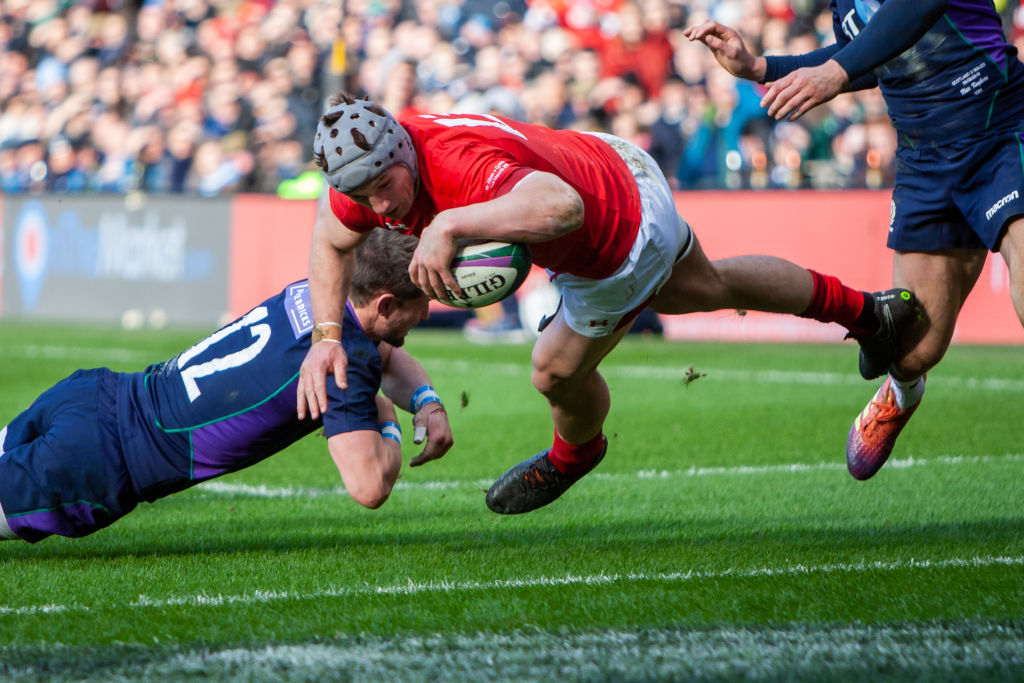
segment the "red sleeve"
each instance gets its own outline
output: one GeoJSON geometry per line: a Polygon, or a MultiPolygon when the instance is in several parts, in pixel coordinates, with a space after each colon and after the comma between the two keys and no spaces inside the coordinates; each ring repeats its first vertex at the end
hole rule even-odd
{"type": "Polygon", "coordinates": [[[328,188],[330,205],[335,216],[350,230],[362,233],[367,232],[377,227],[384,227],[378,215],[354,202],[343,194],[338,192],[332,188],[328,188]]]}
{"type": "Polygon", "coordinates": [[[521,167],[517,167],[496,185],[494,196],[496,197],[504,195],[513,190],[520,181],[535,171],[535,169],[521,167]]]}
{"type": "Polygon", "coordinates": [[[513,152],[505,148],[502,140],[482,140],[456,136],[446,140],[444,136],[437,136],[428,142],[424,155],[427,160],[428,171],[424,181],[439,210],[485,202],[507,193],[523,178],[536,169],[521,165],[513,152]]]}

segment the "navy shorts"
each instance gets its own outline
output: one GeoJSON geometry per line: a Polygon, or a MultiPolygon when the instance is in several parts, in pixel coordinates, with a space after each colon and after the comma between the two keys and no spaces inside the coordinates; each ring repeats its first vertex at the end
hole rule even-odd
{"type": "Polygon", "coordinates": [[[73,537],[83,536],[109,525],[135,508],[138,501],[123,457],[115,419],[117,381],[113,372],[103,369],[77,371],[48,390],[8,425],[0,449],[0,506],[12,531],[25,541],[36,542],[52,534],[73,537]]]}
{"type": "Polygon", "coordinates": [[[940,146],[921,144],[916,149],[901,145],[897,152],[890,232],[886,246],[899,251],[931,251],[955,248],[983,248],[996,251],[1005,225],[1013,218],[1024,215],[1024,130],[991,133],[961,142],[940,146]]]}

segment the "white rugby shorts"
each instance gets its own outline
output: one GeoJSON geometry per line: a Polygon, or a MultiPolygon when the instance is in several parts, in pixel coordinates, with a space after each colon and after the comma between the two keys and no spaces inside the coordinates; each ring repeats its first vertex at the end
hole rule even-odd
{"type": "Polygon", "coordinates": [[[570,328],[582,336],[596,338],[610,335],[628,315],[635,312],[667,282],[675,264],[688,254],[693,243],[690,227],[677,213],[672,192],[663,174],[654,159],[641,148],[623,139],[605,133],[590,133],[606,141],[626,163],[636,180],[641,200],[641,221],[639,231],[626,259],[616,272],[607,278],[598,280],[562,273],[553,279],[561,294],[563,315],[570,328]]]}

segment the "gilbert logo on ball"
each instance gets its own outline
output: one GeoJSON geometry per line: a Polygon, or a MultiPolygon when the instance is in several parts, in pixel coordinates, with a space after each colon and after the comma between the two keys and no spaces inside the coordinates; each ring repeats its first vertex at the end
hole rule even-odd
{"type": "Polygon", "coordinates": [[[507,297],[521,285],[529,272],[532,262],[529,250],[525,245],[497,241],[461,242],[450,265],[451,271],[463,292],[461,297],[448,290],[448,300],[440,300],[444,304],[459,308],[475,308],[490,305],[507,297]]]}

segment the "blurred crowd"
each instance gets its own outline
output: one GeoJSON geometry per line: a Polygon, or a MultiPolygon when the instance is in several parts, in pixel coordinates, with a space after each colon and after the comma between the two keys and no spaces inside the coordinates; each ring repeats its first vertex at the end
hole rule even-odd
{"type": "MultiPolygon", "coordinates": [[[[685,40],[682,29],[710,17],[739,29],[751,51],[761,54],[802,54],[834,41],[826,0],[396,0],[93,0],[87,3],[52,0],[0,0],[0,192],[188,192],[209,197],[228,192],[278,192],[311,172],[309,140],[326,98],[339,89],[369,95],[395,113],[488,112],[555,127],[610,131],[651,151],[676,189],[885,187],[891,184],[895,136],[877,89],[844,95],[795,122],[774,122],[758,107],[763,87],[733,78],[720,68],[704,47],[685,40]]],[[[1016,1],[999,4],[1009,38],[1024,49],[1024,14],[1016,1]]]]}

